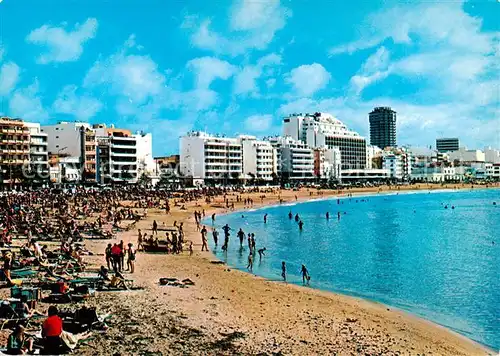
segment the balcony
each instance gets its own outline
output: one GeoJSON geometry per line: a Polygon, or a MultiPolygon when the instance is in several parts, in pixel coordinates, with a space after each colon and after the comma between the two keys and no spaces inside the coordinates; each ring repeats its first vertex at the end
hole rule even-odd
{"type": "Polygon", "coordinates": [[[136,153],[116,153],[112,152],[111,154],[112,160],[118,160],[126,158],[134,158],[134,163],[136,160],[136,153]]]}

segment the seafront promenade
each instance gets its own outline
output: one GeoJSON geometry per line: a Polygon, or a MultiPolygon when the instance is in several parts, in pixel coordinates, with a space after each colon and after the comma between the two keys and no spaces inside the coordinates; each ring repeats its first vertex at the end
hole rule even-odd
{"type": "MultiPolygon", "coordinates": [[[[389,307],[359,299],[292,285],[268,281],[217,263],[211,252],[201,252],[201,239],[193,217],[194,211],[204,211],[208,218],[213,211],[218,214],[226,212],[221,196],[209,204],[201,200],[185,204],[186,211],[174,207],[167,216],[164,211],[150,209],[146,220],[138,222],[137,227],[148,233],[154,219],[161,225],[172,226],[175,221],[184,223],[186,239],[194,242],[194,253],[191,257],[186,250],[182,255],[172,255],[139,253],[136,262],[135,285],[144,286],[145,290],[115,293],[101,293],[88,302],[113,315],[109,323],[110,328],[106,334],[98,334],[79,349],[82,354],[108,353],[133,354],[148,353],[171,354],[385,354],[485,355],[491,353],[486,348],[442,327],[389,307]],[[186,288],[158,285],[159,279],[165,277],[190,278],[195,284],[186,288]]],[[[277,204],[280,198],[285,202],[320,198],[337,195],[338,191],[322,191],[318,196],[316,191],[304,189],[298,192],[289,190],[274,194],[268,193],[261,203],[260,193],[242,194],[253,198],[256,206],[277,204]]],[[[468,186],[423,186],[399,187],[403,191],[407,189],[439,189],[472,188],[468,186]]],[[[130,230],[117,236],[118,240],[137,242],[137,230],[130,230]]],[[[107,241],[90,241],[85,244],[92,251],[103,252],[107,241]]],[[[340,192],[355,194],[378,193],[377,189],[356,189],[340,192]]],[[[90,256],[90,262],[95,266],[103,265],[104,256],[90,256]]],[[[243,203],[235,203],[235,210],[244,209],[243,203]]]]}

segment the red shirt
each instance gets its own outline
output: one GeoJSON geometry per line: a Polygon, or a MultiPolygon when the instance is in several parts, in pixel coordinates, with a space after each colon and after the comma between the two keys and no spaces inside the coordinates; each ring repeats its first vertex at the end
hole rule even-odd
{"type": "Polygon", "coordinates": [[[112,255],[120,255],[121,253],[121,248],[117,245],[116,245],[112,247],[111,251],[112,255]]]}
{"type": "Polygon", "coordinates": [[[63,322],[61,318],[59,316],[55,315],[56,316],[49,316],[43,324],[43,331],[44,336],[48,337],[59,336],[61,335],[63,328],[63,322]]]}

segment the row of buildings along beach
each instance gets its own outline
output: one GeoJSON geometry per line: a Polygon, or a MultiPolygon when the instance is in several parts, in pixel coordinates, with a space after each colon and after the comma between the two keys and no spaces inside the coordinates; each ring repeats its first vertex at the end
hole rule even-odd
{"type": "Polygon", "coordinates": [[[397,113],[389,107],[378,107],[368,114],[370,140],[365,138],[328,113],[292,114],[282,119],[281,135],[258,138],[250,135],[231,137],[193,130],[174,140],[179,140],[179,153],[169,156],[153,157],[152,133],[136,132],[110,125],[81,122],[60,122],[51,126],[5,117],[0,118],[0,182],[12,185],[20,182],[43,183],[85,182],[106,184],[113,183],[136,183],[145,177],[153,184],[165,176],[173,176],[187,185],[212,184],[289,184],[321,182],[347,183],[373,181],[433,181],[500,180],[500,153],[497,149],[471,150],[461,146],[458,138],[437,138],[435,148],[399,145],[397,141],[397,113]]]}

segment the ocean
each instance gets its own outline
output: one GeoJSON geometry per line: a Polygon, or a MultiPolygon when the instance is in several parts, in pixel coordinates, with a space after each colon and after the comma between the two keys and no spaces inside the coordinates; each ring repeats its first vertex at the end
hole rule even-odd
{"type": "MultiPolygon", "coordinates": [[[[265,256],[255,255],[253,273],[271,280],[281,280],[281,263],[285,260],[287,267],[287,282],[302,285],[301,264],[305,264],[311,276],[310,287],[368,299],[399,308],[449,328],[496,350],[500,348],[500,189],[480,190],[475,189],[468,191],[449,191],[391,194],[335,199],[327,199],[287,204],[217,216],[215,227],[220,230],[219,244],[216,248],[209,233],[210,248],[218,257],[232,267],[246,271],[249,251],[246,239],[241,249],[237,233],[240,227],[246,234],[255,233],[256,249],[266,247],[265,256]],[[227,223],[232,228],[228,251],[221,251],[224,235],[221,227],[227,223]],[[301,232],[295,220],[288,217],[290,210],[293,215],[298,214],[304,225],[301,232]],[[330,213],[330,219],[326,220],[326,212],[330,213]],[[268,214],[265,225],[263,215],[268,214]]],[[[208,218],[204,223],[211,225],[208,218]]]]}

